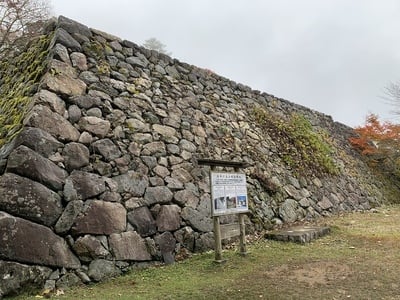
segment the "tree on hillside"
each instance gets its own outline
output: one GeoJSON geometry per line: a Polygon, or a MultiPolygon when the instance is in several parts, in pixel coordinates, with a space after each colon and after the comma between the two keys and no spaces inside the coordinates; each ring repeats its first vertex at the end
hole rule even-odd
{"type": "Polygon", "coordinates": [[[153,37],[153,38],[148,39],[144,42],[143,47],[148,48],[146,49],[154,50],[167,55],[171,55],[171,52],[168,52],[165,45],[157,39],[153,37]]]}
{"type": "Polygon", "coordinates": [[[40,33],[45,22],[50,16],[51,9],[49,0],[0,0],[0,60],[1,60],[14,55],[31,39],[40,33]]]}
{"type": "Polygon", "coordinates": [[[400,124],[396,124],[389,122],[383,122],[379,120],[378,116],[374,114],[371,114],[367,116],[365,125],[354,128],[358,136],[350,138],[351,144],[363,154],[368,160],[370,164],[391,175],[393,175],[400,180],[400,124]]]}

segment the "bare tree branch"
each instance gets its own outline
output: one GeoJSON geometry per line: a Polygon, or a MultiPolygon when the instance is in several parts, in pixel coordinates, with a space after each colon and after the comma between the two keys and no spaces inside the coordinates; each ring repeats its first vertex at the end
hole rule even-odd
{"type": "Polygon", "coordinates": [[[40,34],[42,27],[51,14],[50,0],[0,0],[0,61],[14,55],[20,51],[22,46],[34,37],[40,34]]]}
{"type": "Polygon", "coordinates": [[[383,98],[385,102],[393,107],[392,113],[397,116],[400,116],[400,82],[390,82],[383,90],[383,94],[382,98],[383,98]]]}

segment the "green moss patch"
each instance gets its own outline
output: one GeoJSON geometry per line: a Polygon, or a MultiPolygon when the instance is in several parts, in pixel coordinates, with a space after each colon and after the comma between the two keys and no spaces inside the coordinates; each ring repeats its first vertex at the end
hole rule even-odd
{"type": "Polygon", "coordinates": [[[299,174],[311,175],[332,174],[338,174],[339,171],[335,163],[333,155],[334,151],[333,147],[329,143],[328,138],[328,134],[322,130],[314,129],[310,122],[303,115],[295,113],[291,114],[287,119],[270,113],[262,107],[253,108],[252,115],[254,120],[275,142],[278,148],[277,154],[285,164],[299,174]]]}
{"type": "Polygon", "coordinates": [[[32,96],[36,91],[40,80],[46,70],[47,62],[47,58],[49,51],[49,44],[53,36],[49,35],[39,37],[32,41],[27,46],[26,50],[16,57],[0,62],[0,147],[10,142],[22,130],[24,122],[32,106],[32,96]]]}

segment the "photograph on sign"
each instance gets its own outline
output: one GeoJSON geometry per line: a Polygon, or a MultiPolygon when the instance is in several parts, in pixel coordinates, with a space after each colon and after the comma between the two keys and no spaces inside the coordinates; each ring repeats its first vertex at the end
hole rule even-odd
{"type": "Polygon", "coordinates": [[[241,195],[237,197],[238,199],[238,209],[246,209],[246,211],[248,207],[247,203],[247,199],[246,195],[241,195]]]}
{"type": "Polygon", "coordinates": [[[236,195],[234,194],[228,194],[226,198],[227,204],[227,209],[235,209],[236,207],[236,195]]]}
{"type": "Polygon", "coordinates": [[[240,210],[248,210],[247,192],[247,188],[246,187],[238,186],[237,188],[236,186],[237,204],[237,209],[240,210]]]}
{"type": "Polygon", "coordinates": [[[246,176],[245,174],[241,173],[215,172],[211,172],[211,177],[212,207],[212,215],[221,215],[239,213],[248,211],[247,189],[246,176]]]}
{"type": "Polygon", "coordinates": [[[214,211],[222,211],[226,210],[227,207],[225,193],[225,188],[222,186],[216,186],[213,191],[214,207],[214,211]]]}

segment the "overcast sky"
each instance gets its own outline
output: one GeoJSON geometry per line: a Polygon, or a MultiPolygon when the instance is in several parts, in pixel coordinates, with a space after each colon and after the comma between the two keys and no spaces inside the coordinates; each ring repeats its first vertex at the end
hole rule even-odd
{"type": "Polygon", "coordinates": [[[208,0],[51,0],[55,15],[63,15],[87,25],[142,45],[146,39],[154,37],[161,41],[176,59],[198,66],[210,69],[221,75],[259,90],[311,108],[332,116],[335,120],[351,126],[361,125],[369,112],[377,113],[384,119],[397,121],[390,111],[394,109],[382,99],[385,87],[391,82],[398,82],[400,78],[400,1],[394,0],[208,0]]]}

